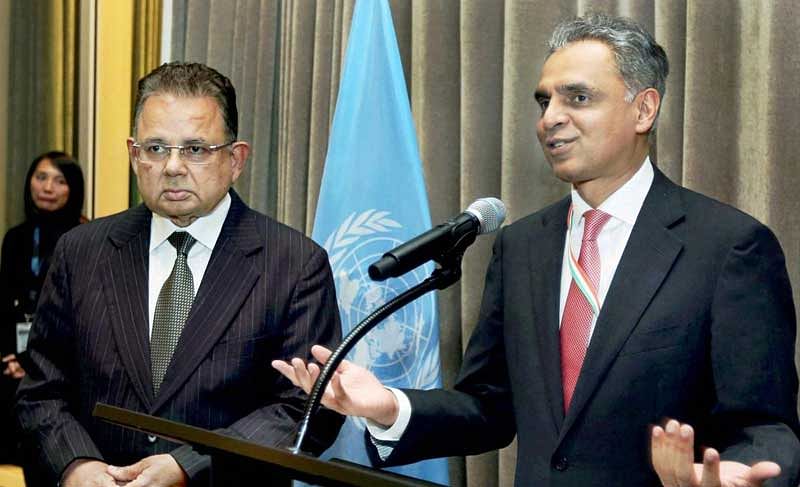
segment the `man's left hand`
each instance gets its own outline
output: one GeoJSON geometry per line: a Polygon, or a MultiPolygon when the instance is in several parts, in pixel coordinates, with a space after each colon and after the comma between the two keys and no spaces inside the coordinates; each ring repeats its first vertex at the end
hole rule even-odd
{"type": "Polygon", "coordinates": [[[757,463],[751,467],[738,462],[728,461],[721,461],[719,453],[714,448],[707,448],[704,452],[702,464],[694,464],[694,432],[690,425],[673,420],[669,420],[664,428],[657,426],[653,428],[651,435],[651,451],[653,466],[660,480],[665,487],[759,487],[767,480],[780,475],[780,467],[776,463],[766,461],[757,463]]]}
{"type": "Polygon", "coordinates": [[[166,454],[147,457],[132,465],[123,467],[109,466],[106,472],[119,482],[128,482],[126,487],[185,487],[188,483],[188,477],[171,455],[166,454]]]}

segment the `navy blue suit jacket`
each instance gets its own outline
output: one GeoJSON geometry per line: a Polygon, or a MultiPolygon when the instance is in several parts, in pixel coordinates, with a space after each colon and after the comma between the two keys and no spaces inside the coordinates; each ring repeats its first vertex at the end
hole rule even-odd
{"type": "Polygon", "coordinates": [[[413,411],[408,428],[386,463],[405,463],[433,456],[470,455],[506,446],[518,435],[516,484],[520,486],[617,486],[659,485],[649,461],[649,426],[669,416],[694,425],[697,431],[697,443],[720,448],[723,458],[744,462],[772,459],[783,467],[783,476],[770,485],[796,486],[800,462],[797,408],[797,379],[794,361],[796,324],[792,295],[782,251],[774,235],[767,228],[740,211],[673,184],[658,170],[623,254],[598,318],[568,414],[563,413],[559,343],[559,296],[569,197],[505,228],[497,238],[487,275],[479,322],[470,340],[455,391],[408,391],[413,411]]]}

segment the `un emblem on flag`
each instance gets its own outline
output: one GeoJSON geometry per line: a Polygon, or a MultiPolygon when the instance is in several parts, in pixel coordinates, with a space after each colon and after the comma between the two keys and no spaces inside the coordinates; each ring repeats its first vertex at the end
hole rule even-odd
{"type": "MultiPolygon", "coordinates": [[[[335,283],[343,330],[345,335],[378,307],[428,277],[433,268],[429,265],[418,268],[398,278],[376,283],[368,277],[368,266],[389,250],[402,243],[408,236],[400,223],[390,218],[390,212],[371,209],[360,213],[350,214],[326,240],[324,246],[329,255],[335,283]]],[[[362,339],[348,356],[349,360],[370,369],[384,384],[394,387],[429,389],[440,385],[436,302],[434,294],[427,294],[391,315],[362,339]]]]}

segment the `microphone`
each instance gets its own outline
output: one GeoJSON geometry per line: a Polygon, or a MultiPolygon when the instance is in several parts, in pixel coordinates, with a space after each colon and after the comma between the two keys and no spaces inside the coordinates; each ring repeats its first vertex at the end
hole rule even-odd
{"type": "Polygon", "coordinates": [[[463,252],[475,239],[477,235],[494,232],[500,227],[506,216],[505,204],[497,198],[488,197],[476,200],[461,214],[425,232],[384,254],[380,259],[368,267],[369,277],[375,281],[383,281],[390,277],[397,277],[431,260],[436,260],[454,251],[463,252]]]}

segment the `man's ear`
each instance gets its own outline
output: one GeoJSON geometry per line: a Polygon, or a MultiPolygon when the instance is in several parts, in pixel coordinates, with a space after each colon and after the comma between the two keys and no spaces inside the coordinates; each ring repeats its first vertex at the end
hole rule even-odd
{"type": "Polygon", "coordinates": [[[235,182],[243,171],[250,153],[250,147],[248,143],[243,141],[235,141],[231,149],[231,160],[230,160],[232,167],[232,180],[235,182]]]}
{"type": "Polygon", "coordinates": [[[647,88],[639,93],[634,100],[637,110],[637,116],[636,131],[640,134],[645,134],[649,132],[653,126],[659,112],[660,102],[660,95],[656,89],[652,88],[647,88]]]}

